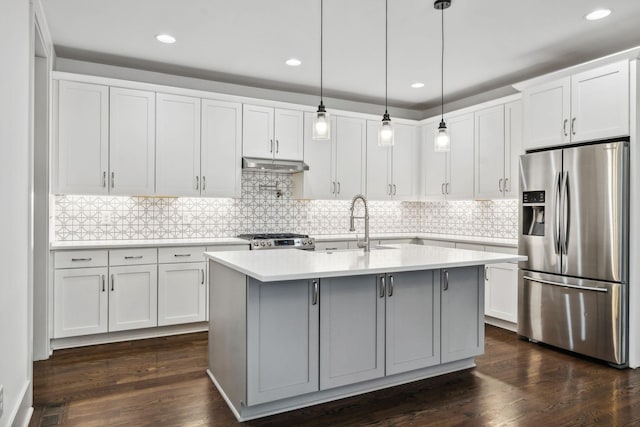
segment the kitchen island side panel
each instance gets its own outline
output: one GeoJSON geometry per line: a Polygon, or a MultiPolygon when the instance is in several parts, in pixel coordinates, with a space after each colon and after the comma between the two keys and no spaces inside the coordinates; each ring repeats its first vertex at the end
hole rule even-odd
{"type": "Polygon", "coordinates": [[[208,343],[209,355],[209,370],[223,390],[228,398],[235,408],[240,408],[246,401],[246,363],[247,357],[246,342],[246,296],[247,288],[246,275],[213,261],[209,261],[209,302],[210,306],[208,343]]]}

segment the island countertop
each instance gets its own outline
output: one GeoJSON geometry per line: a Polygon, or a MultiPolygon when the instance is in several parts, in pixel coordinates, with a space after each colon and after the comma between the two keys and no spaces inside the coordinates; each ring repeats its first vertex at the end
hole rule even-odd
{"type": "Polygon", "coordinates": [[[338,250],[331,252],[290,249],[255,251],[221,252],[206,252],[205,257],[263,282],[348,276],[459,267],[507,262],[526,261],[526,256],[408,244],[395,244],[374,248],[367,254],[361,249],[338,250]]]}

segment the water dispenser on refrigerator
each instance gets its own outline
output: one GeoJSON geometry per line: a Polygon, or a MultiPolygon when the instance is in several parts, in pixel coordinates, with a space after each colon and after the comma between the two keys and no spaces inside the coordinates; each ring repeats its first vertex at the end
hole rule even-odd
{"type": "Polygon", "coordinates": [[[545,191],[528,191],[522,193],[523,201],[522,222],[522,232],[524,235],[545,236],[545,191]]]}

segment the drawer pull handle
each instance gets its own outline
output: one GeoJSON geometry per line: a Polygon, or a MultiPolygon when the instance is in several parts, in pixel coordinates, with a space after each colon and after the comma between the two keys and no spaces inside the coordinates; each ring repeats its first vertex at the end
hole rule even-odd
{"type": "Polygon", "coordinates": [[[144,257],[142,256],[125,256],[124,259],[126,260],[137,259],[141,259],[144,257]]]}
{"type": "Polygon", "coordinates": [[[91,258],[72,258],[71,260],[72,262],[85,261],[90,261],[93,259],[91,258]]]}
{"type": "Polygon", "coordinates": [[[174,254],[174,257],[189,257],[192,255],[190,254],[174,254]]]}

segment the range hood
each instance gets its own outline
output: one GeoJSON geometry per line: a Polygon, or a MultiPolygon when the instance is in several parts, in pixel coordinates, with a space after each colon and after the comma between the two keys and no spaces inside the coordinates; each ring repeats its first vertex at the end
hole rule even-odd
{"type": "Polygon", "coordinates": [[[309,170],[309,166],[302,161],[279,160],[275,159],[253,158],[247,157],[243,157],[242,162],[242,166],[243,170],[256,171],[265,171],[277,173],[287,173],[291,174],[309,170]]]}

